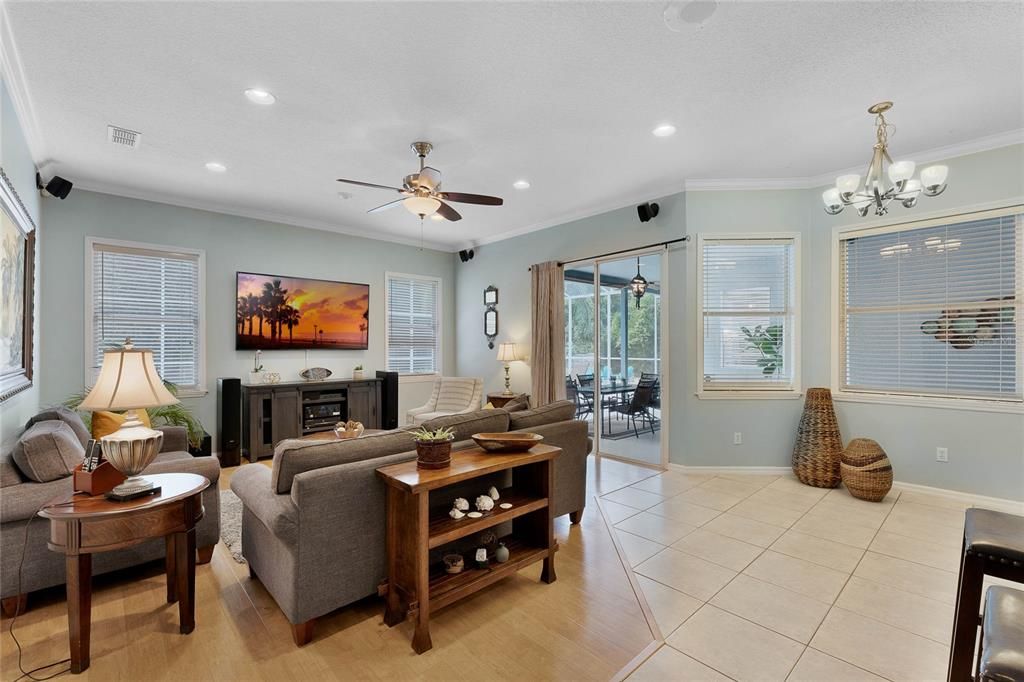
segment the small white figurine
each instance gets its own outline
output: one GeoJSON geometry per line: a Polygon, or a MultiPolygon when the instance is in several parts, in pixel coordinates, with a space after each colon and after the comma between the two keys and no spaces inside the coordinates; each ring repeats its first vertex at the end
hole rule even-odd
{"type": "Polygon", "coordinates": [[[475,553],[475,559],[478,563],[482,564],[486,563],[488,559],[487,554],[487,550],[484,548],[478,548],[475,553]]]}
{"type": "Polygon", "coordinates": [[[496,487],[492,486],[488,492],[488,496],[494,501],[500,500],[500,495],[496,487]]]}
{"type": "Polygon", "coordinates": [[[469,509],[469,502],[464,498],[459,498],[455,499],[454,504],[454,508],[461,511],[465,511],[469,509]]]}
{"type": "Polygon", "coordinates": [[[453,507],[449,514],[450,517],[456,520],[462,519],[466,515],[462,511],[455,507],[453,507]]]}
{"type": "Polygon", "coordinates": [[[494,500],[490,497],[486,495],[481,495],[475,499],[475,505],[478,510],[482,512],[491,510],[494,506],[494,500]]]}

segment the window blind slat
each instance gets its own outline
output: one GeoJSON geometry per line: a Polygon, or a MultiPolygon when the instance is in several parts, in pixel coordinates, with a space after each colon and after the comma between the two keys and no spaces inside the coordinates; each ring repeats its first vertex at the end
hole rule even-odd
{"type": "Polygon", "coordinates": [[[1017,331],[1021,310],[1019,273],[1022,215],[1016,214],[878,234],[846,237],[840,243],[842,297],[840,314],[841,336],[840,378],[843,389],[854,391],[1017,401],[1022,399],[1017,331]]]}

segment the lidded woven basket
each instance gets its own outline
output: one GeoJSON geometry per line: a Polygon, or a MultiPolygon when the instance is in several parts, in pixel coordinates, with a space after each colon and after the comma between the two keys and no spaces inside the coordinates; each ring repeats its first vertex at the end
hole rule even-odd
{"type": "Polygon", "coordinates": [[[857,438],[850,443],[841,455],[841,473],[842,481],[853,497],[874,502],[881,501],[892,488],[893,474],[890,461],[885,452],[876,441],[864,438],[857,438]]]}
{"type": "Polygon", "coordinates": [[[809,388],[806,394],[804,410],[800,420],[792,458],[792,467],[795,474],[802,483],[816,487],[835,488],[840,484],[840,458],[843,448],[837,419],[834,411],[830,389],[825,388],[809,388]]]}

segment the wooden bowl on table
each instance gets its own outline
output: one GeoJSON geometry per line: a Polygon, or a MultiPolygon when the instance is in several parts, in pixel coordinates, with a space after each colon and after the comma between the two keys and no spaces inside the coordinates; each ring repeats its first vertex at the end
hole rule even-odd
{"type": "Polygon", "coordinates": [[[483,449],[491,453],[509,453],[524,452],[543,441],[544,437],[538,434],[525,432],[505,432],[501,433],[478,433],[471,436],[474,441],[483,449]]]}

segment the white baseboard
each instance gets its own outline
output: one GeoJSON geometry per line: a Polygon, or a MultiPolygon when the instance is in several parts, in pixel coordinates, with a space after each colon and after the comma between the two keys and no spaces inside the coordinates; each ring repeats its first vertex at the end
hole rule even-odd
{"type": "Polygon", "coordinates": [[[683,465],[670,462],[668,465],[669,469],[687,473],[719,474],[738,473],[770,475],[781,475],[792,473],[792,468],[783,466],[703,466],[683,465]]]}
{"type": "MultiPolygon", "coordinates": [[[[933,495],[970,505],[1024,515],[1024,501],[993,497],[898,481],[894,481],[893,488],[898,490],[933,495]]],[[[685,473],[719,474],[740,473],[770,475],[793,475],[791,467],[781,466],[694,466],[669,463],[668,469],[685,473]]]]}

